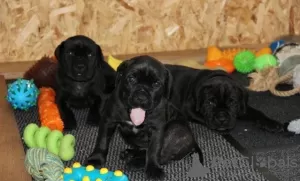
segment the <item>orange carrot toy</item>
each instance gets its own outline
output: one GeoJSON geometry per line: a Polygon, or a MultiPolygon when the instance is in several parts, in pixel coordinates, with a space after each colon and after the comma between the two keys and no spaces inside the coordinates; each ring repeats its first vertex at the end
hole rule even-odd
{"type": "Polygon", "coordinates": [[[45,126],[52,130],[56,130],[63,131],[64,126],[61,118],[59,112],[57,105],[55,103],[55,95],[56,97],[55,91],[51,88],[47,88],[43,87],[41,88],[40,89],[40,93],[38,99],[38,106],[39,116],[42,126],[45,126]]]}

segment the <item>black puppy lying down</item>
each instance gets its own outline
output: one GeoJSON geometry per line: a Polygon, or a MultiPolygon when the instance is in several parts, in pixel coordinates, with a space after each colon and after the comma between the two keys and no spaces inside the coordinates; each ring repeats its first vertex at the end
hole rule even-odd
{"type": "Polygon", "coordinates": [[[106,158],[108,151],[109,142],[117,126],[126,143],[130,145],[133,149],[125,150],[121,155],[121,159],[126,158],[127,166],[133,169],[137,169],[144,168],[146,175],[151,178],[160,178],[165,174],[159,165],[164,164],[171,160],[178,160],[193,152],[198,152],[201,163],[203,159],[202,153],[194,138],[186,120],[181,116],[180,112],[167,101],[172,83],[172,77],[167,69],[160,62],[149,56],[139,56],[123,62],[118,68],[116,82],[116,88],[111,96],[101,109],[101,121],[96,145],[94,150],[85,164],[91,164],[99,167],[106,162],[106,158]]]}
{"type": "Polygon", "coordinates": [[[104,93],[110,93],[114,88],[114,83],[115,73],[113,69],[105,62],[100,46],[86,36],[78,35],[69,38],[62,42],[55,50],[55,55],[58,60],[58,68],[56,78],[57,78],[55,90],[56,92],[56,102],[58,106],[60,114],[64,123],[65,129],[72,129],[76,128],[76,121],[73,113],[70,107],[77,108],[90,108],[88,118],[88,122],[95,125],[99,119],[98,108],[104,93]]]}
{"type": "Polygon", "coordinates": [[[221,70],[201,70],[175,65],[166,65],[167,68],[171,73],[173,77],[173,86],[171,98],[171,102],[177,107],[181,109],[188,118],[193,121],[204,124],[211,129],[221,131],[228,131],[234,128],[237,119],[249,121],[253,121],[262,129],[272,132],[280,132],[284,130],[284,125],[269,118],[263,113],[253,108],[248,105],[248,94],[246,89],[240,85],[227,73],[221,70]]]}

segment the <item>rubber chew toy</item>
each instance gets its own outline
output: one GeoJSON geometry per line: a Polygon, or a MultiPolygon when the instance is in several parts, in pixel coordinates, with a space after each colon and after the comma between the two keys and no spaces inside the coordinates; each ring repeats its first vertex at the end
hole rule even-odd
{"type": "Polygon", "coordinates": [[[39,116],[42,126],[45,126],[51,129],[52,130],[56,130],[63,131],[64,125],[62,120],[57,106],[55,102],[55,95],[56,97],[55,91],[51,88],[47,88],[43,87],[41,88],[40,89],[40,94],[38,98],[38,106],[39,116]]]}
{"type": "Polygon", "coordinates": [[[63,180],[64,181],[129,181],[128,177],[121,171],[117,170],[113,172],[108,170],[107,168],[95,169],[94,166],[90,165],[84,167],[78,162],[74,162],[72,168],[68,167],[64,169],[63,180]]]}
{"type": "Polygon", "coordinates": [[[238,72],[246,74],[252,72],[254,69],[255,62],[255,58],[256,58],[254,53],[250,51],[241,51],[243,52],[239,52],[234,58],[234,59],[233,63],[235,67],[238,72]]]}
{"type": "Polygon", "coordinates": [[[23,139],[26,145],[30,148],[47,148],[48,151],[53,154],[58,156],[64,161],[68,161],[72,159],[74,157],[75,153],[74,146],[75,148],[75,137],[70,134],[66,134],[65,137],[61,131],[55,130],[51,131],[48,127],[43,127],[45,126],[39,127],[33,123],[31,123],[25,127],[23,135],[23,139]]]}
{"type": "Polygon", "coordinates": [[[204,63],[204,66],[206,66],[212,69],[218,67],[220,67],[221,70],[221,68],[225,71],[229,73],[232,73],[235,69],[234,65],[233,65],[232,61],[231,61],[227,59],[221,59],[213,61],[208,61],[204,63]]]}
{"type": "Polygon", "coordinates": [[[7,100],[11,105],[14,109],[27,110],[32,107],[36,105],[37,99],[39,94],[39,90],[38,89],[32,80],[19,79],[8,85],[8,89],[6,98],[7,100]]]}

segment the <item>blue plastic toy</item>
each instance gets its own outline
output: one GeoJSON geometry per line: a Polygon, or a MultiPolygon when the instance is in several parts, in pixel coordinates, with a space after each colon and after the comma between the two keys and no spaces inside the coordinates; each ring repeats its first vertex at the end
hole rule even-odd
{"type": "Polygon", "coordinates": [[[27,110],[31,107],[35,106],[37,102],[37,99],[39,94],[39,90],[34,83],[33,80],[31,80],[19,79],[8,85],[8,89],[6,98],[9,103],[11,104],[14,109],[27,110]]]}
{"type": "Polygon", "coordinates": [[[271,43],[269,47],[270,47],[273,53],[276,52],[274,51],[286,42],[283,40],[277,40],[279,41],[274,41],[276,42],[271,43]]]}
{"type": "Polygon", "coordinates": [[[108,170],[107,168],[95,169],[94,166],[90,165],[84,167],[78,162],[73,163],[73,164],[72,168],[68,167],[64,169],[64,173],[62,177],[64,181],[129,181],[128,177],[121,171],[117,170],[113,172],[108,170]]]}

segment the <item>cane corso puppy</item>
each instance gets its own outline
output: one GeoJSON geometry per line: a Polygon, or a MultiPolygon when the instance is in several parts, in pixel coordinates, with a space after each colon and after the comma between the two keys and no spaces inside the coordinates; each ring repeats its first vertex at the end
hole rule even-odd
{"type": "Polygon", "coordinates": [[[170,65],[166,65],[167,68],[171,73],[173,77],[173,86],[171,98],[171,102],[182,111],[192,121],[204,124],[210,129],[223,132],[227,132],[234,128],[237,120],[253,121],[255,123],[262,129],[272,132],[280,132],[284,130],[284,125],[269,118],[262,112],[253,108],[248,105],[248,93],[246,89],[231,77],[231,75],[221,70],[201,70],[190,68],[184,66],[170,65]]]}
{"type": "Polygon", "coordinates": [[[77,124],[73,113],[70,108],[90,108],[88,116],[88,122],[92,124],[97,124],[97,122],[100,118],[98,114],[98,107],[104,94],[112,91],[114,87],[115,72],[104,60],[101,48],[94,41],[87,37],[82,35],[78,35],[69,38],[62,42],[55,50],[55,55],[58,61],[58,66],[56,78],[56,101],[62,120],[63,120],[65,129],[75,129],[77,124]]]}
{"type": "Polygon", "coordinates": [[[148,178],[163,178],[164,172],[159,166],[173,160],[178,160],[194,152],[199,153],[200,163],[203,159],[202,153],[194,138],[187,121],[179,111],[168,102],[168,98],[172,83],[172,76],[162,63],[155,59],[149,56],[138,56],[124,62],[118,67],[115,90],[101,109],[101,118],[97,141],[94,151],[87,160],[85,164],[90,164],[101,167],[106,161],[110,140],[116,128],[120,131],[120,133],[127,144],[133,148],[126,150],[120,154],[121,159],[125,159],[126,165],[128,169],[143,169],[148,178]]]}

